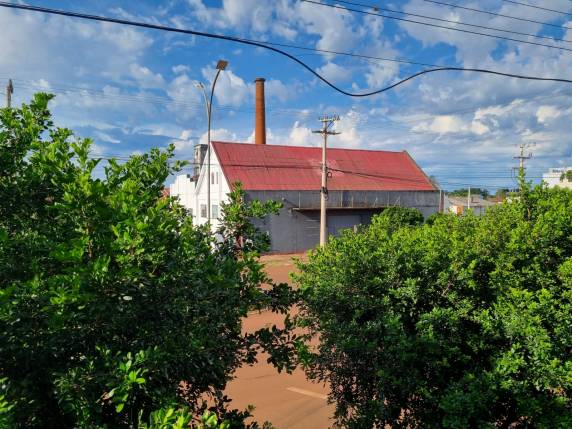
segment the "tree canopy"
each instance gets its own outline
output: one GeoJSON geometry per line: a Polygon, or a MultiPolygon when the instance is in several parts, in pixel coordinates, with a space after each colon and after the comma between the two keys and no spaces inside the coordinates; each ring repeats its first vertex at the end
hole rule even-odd
{"type": "MultiPolygon", "coordinates": [[[[148,427],[181,427],[173,424],[202,414],[209,405],[223,419],[240,425],[245,413],[227,410],[228,400],[221,392],[239,365],[253,363],[261,347],[269,351],[271,361],[281,368],[289,366],[276,345],[289,342],[288,331],[269,327],[247,335],[241,331],[241,322],[250,310],[260,309],[287,312],[291,292],[285,284],[262,288],[262,283],[270,283],[257,258],[268,242],[249,225],[249,218],[277,211],[276,203],[246,202],[238,185],[223,210],[225,220],[219,232],[226,239],[220,244],[208,229],[193,226],[191,219],[175,199],[161,197],[165,180],[183,165],[170,162],[174,147],[134,156],[122,165],[113,159],[95,175],[100,161],[90,156],[91,140],[75,137],[69,129],[54,127],[48,108],[50,96],[38,93],[30,104],[18,109],[5,109],[0,112],[0,344],[0,417],[14,427],[68,428],[147,427],[145,422],[173,421],[171,426],[157,425],[148,427]]],[[[218,427],[212,416],[206,415],[202,427],[218,427]]]]}
{"type": "Polygon", "coordinates": [[[347,231],[324,247],[311,252],[307,263],[300,263],[301,272],[296,277],[302,296],[300,324],[308,330],[308,339],[319,337],[319,343],[299,343],[299,355],[309,377],[330,383],[330,398],[335,403],[337,423],[350,428],[382,428],[386,425],[396,428],[466,428],[515,427],[572,428],[572,216],[572,192],[562,189],[550,190],[540,187],[530,190],[524,183],[520,198],[496,207],[480,217],[443,215],[424,225],[395,228],[387,217],[378,216],[369,227],[356,232],[347,231]]]}
{"type": "MultiPolygon", "coordinates": [[[[480,195],[485,199],[489,197],[490,193],[488,189],[484,188],[471,188],[471,195],[480,195]]],[[[448,194],[451,196],[464,197],[468,196],[468,192],[469,192],[468,188],[461,188],[449,192],[448,194]]]]}

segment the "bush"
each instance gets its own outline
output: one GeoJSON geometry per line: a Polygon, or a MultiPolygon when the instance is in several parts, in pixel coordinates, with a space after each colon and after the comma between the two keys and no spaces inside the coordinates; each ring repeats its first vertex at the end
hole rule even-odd
{"type": "Polygon", "coordinates": [[[378,216],[378,217],[386,219],[389,224],[393,228],[397,228],[408,225],[415,226],[423,224],[424,220],[423,214],[419,210],[414,208],[400,207],[395,206],[393,207],[389,207],[383,210],[378,216]]]}
{"type": "Polygon", "coordinates": [[[311,253],[307,263],[300,264],[301,273],[297,276],[303,299],[299,323],[321,339],[317,347],[299,344],[300,358],[311,378],[330,382],[331,391],[329,397],[336,405],[336,421],[349,428],[391,427],[440,428],[468,428],[511,427],[572,428],[572,250],[572,191],[538,188],[533,190],[525,189],[519,201],[498,206],[481,217],[445,215],[435,218],[431,225],[396,228],[383,216],[376,218],[370,227],[357,233],[349,232],[311,253]]]}
{"type": "Polygon", "coordinates": [[[207,229],[194,227],[185,210],[173,199],[162,197],[163,182],[183,165],[169,162],[173,149],[134,156],[121,165],[112,159],[96,177],[95,172],[99,161],[89,155],[91,141],[75,138],[69,130],[54,127],[48,110],[49,95],[40,94],[20,109],[3,109],[0,118],[0,378],[6,379],[0,402],[10,404],[8,412],[17,427],[71,428],[136,427],[139,421],[149,422],[153,410],[186,407],[192,415],[200,416],[209,402],[224,421],[228,399],[221,393],[234,371],[241,365],[253,363],[260,348],[267,348],[274,363],[282,369],[288,357],[277,349],[289,340],[287,330],[266,329],[250,334],[241,333],[241,322],[250,310],[267,308],[285,313],[291,295],[286,284],[264,289],[260,286],[268,281],[257,258],[265,241],[249,239],[248,217],[276,211],[276,204],[244,203],[240,186],[235,189],[225,210],[234,223],[224,223],[220,232],[228,240],[219,244],[207,229]],[[233,242],[233,236],[251,244],[247,247],[233,242]]]}

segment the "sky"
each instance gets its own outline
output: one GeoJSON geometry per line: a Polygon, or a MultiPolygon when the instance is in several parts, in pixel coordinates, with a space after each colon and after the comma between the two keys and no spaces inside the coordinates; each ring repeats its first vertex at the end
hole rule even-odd
{"type": "MultiPolygon", "coordinates": [[[[123,157],[174,143],[176,159],[191,159],[194,145],[206,142],[207,122],[203,97],[195,82],[210,87],[219,58],[230,62],[216,85],[212,122],[212,140],[252,142],[254,125],[254,78],[266,78],[267,144],[320,146],[320,136],[311,132],[320,127],[319,117],[327,113],[341,116],[335,128],[342,133],[329,139],[331,147],[400,151],[407,150],[428,175],[433,175],[443,188],[486,187],[493,192],[500,187],[515,188],[512,168],[517,165],[518,144],[530,144],[526,151],[534,156],[526,162],[528,177],[536,182],[549,167],[572,166],[572,84],[530,81],[468,72],[441,72],[425,75],[380,95],[356,98],[339,94],[292,60],[264,49],[226,41],[0,8],[0,91],[3,99],[8,77],[14,80],[13,104],[27,102],[34,92],[43,91],[57,95],[51,105],[56,125],[70,127],[77,136],[93,138],[93,155],[123,157]]],[[[27,4],[145,22],[257,40],[403,61],[381,61],[292,48],[283,48],[343,90],[360,93],[377,90],[428,67],[417,63],[445,66],[483,68],[510,73],[572,79],[572,0],[520,0],[559,12],[528,7],[504,0],[440,0],[445,3],[541,22],[533,23],[452,7],[426,0],[394,1],[353,0],[354,5],[332,0],[316,1],[368,12],[362,13],[296,0],[205,0],[125,1],[33,0],[27,4]],[[392,19],[388,16],[560,47],[556,49],[392,19]],[[461,25],[467,23],[541,36],[537,38],[461,25]],[[448,23],[416,17],[412,14],[453,21],[448,23]]]]}

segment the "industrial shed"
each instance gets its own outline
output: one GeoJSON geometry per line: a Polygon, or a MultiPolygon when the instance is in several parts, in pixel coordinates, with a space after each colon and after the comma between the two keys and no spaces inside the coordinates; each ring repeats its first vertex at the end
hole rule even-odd
{"type": "MultiPolygon", "coordinates": [[[[242,182],[248,200],[257,199],[264,201],[270,199],[282,202],[283,206],[278,216],[270,216],[257,226],[271,234],[272,252],[300,252],[316,246],[319,240],[319,222],[321,171],[321,148],[307,147],[217,142],[212,142],[213,153],[211,171],[212,180],[211,185],[211,200],[217,214],[219,205],[234,182],[242,182]],[[216,178],[220,170],[220,184],[216,178]]],[[[439,192],[406,151],[399,152],[328,148],[327,166],[329,171],[327,227],[329,235],[335,235],[345,228],[368,224],[374,215],[391,206],[415,207],[427,216],[439,210],[439,192]]],[[[202,219],[200,205],[204,197],[199,177],[195,212],[198,218],[196,223],[204,223],[206,219],[202,219]]]]}
{"type": "MultiPolygon", "coordinates": [[[[191,212],[194,224],[205,224],[208,220],[208,199],[207,186],[210,186],[211,226],[215,228],[219,226],[220,204],[226,200],[233,183],[242,182],[247,199],[265,201],[269,199],[282,202],[283,206],[278,216],[269,216],[257,226],[271,234],[272,252],[299,252],[315,247],[319,242],[320,197],[321,179],[321,148],[316,147],[277,145],[266,144],[264,97],[264,79],[256,79],[256,91],[255,144],[247,143],[211,142],[211,152],[210,175],[206,170],[205,155],[209,146],[200,144],[195,147],[195,170],[193,174],[178,176],[170,188],[170,194],[177,197],[191,212]]],[[[337,235],[344,229],[370,223],[372,216],[391,206],[413,207],[419,209],[426,217],[438,211],[440,206],[440,193],[407,152],[382,151],[332,148],[327,150],[328,186],[327,217],[328,235],[337,235]]]]}

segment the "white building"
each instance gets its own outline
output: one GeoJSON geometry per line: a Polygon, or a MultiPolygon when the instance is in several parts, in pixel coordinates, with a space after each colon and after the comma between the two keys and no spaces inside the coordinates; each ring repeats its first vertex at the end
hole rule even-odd
{"type": "Polygon", "coordinates": [[[543,180],[550,188],[557,187],[572,189],[572,182],[565,177],[563,177],[567,172],[572,171],[572,167],[564,167],[560,168],[550,168],[548,172],[543,174],[543,180]]]}
{"type": "MultiPolygon", "coordinates": [[[[182,175],[178,175],[175,179],[174,183],[169,186],[170,195],[178,197],[182,205],[189,210],[193,218],[193,224],[198,225],[206,223],[208,214],[207,205],[208,201],[207,194],[207,178],[206,157],[207,145],[197,145],[195,148],[195,168],[193,174],[182,175]]],[[[223,175],[219,161],[214,150],[211,150],[210,174],[211,214],[211,224],[214,230],[219,226],[219,219],[221,202],[228,200],[229,186],[223,175]]]]}

